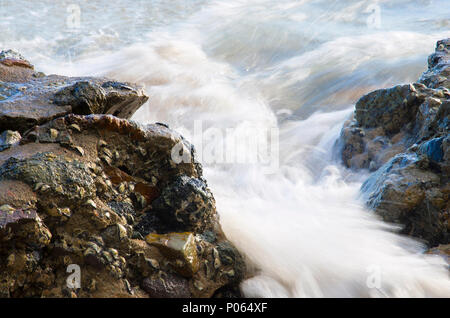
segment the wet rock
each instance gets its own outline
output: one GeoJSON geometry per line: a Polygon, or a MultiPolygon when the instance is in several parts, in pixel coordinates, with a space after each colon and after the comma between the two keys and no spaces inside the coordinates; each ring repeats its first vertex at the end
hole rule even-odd
{"type": "Polygon", "coordinates": [[[450,94],[448,89],[449,51],[449,39],[437,42],[436,52],[429,57],[428,71],[423,74],[418,83],[398,86],[388,89],[377,90],[362,97],[355,106],[355,116],[345,123],[336,147],[340,147],[343,162],[347,167],[355,169],[368,169],[373,173],[363,185],[361,190],[367,200],[367,204],[387,221],[404,225],[402,232],[422,239],[432,246],[439,244],[448,244],[450,240],[449,229],[449,170],[450,163],[449,146],[450,94]]]}
{"type": "Polygon", "coordinates": [[[154,234],[150,234],[146,236],[146,241],[151,245],[156,246],[167,259],[172,262],[174,270],[183,276],[187,277],[191,277],[199,270],[199,262],[197,254],[197,248],[195,242],[193,233],[185,232],[187,233],[154,234]]]}
{"type": "Polygon", "coordinates": [[[94,83],[90,83],[89,81],[79,81],[72,85],[63,88],[55,93],[53,100],[54,103],[61,106],[66,105],[72,105],[72,113],[88,115],[89,114],[96,114],[105,112],[104,106],[106,99],[106,94],[102,87],[94,83]]]}
{"type": "Polygon", "coordinates": [[[450,39],[444,39],[437,42],[436,47],[435,53],[431,54],[428,58],[428,69],[421,77],[419,81],[429,87],[435,88],[439,87],[443,87],[450,88],[450,39]]]}
{"type": "Polygon", "coordinates": [[[55,104],[61,106],[70,105],[72,108],[71,112],[77,114],[100,114],[105,113],[124,118],[130,118],[140,106],[148,100],[148,97],[143,93],[142,88],[137,88],[131,84],[110,81],[102,82],[90,80],[80,80],[71,85],[65,87],[61,89],[54,94],[53,101],[55,104]]]}
{"type": "Polygon", "coordinates": [[[63,198],[63,200],[68,200],[72,204],[78,204],[80,199],[93,197],[95,192],[93,179],[84,163],[76,161],[69,161],[62,157],[57,156],[52,153],[38,153],[30,157],[22,160],[12,157],[5,161],[0,167],[0,180],[19,180],[29,185],[42,193],[48,192],[59,193],[63,198]]]}
{"type": "Polygon", "coordinates": [[[225,241],[218,243],[217,248],[218,253],[221,263],[227,266],[232,266],[233,269],[228,272],[232,271],[232,275],[229,275],[233,281],[238,282],[244,278],[245,274],[246,267],[243,258],[236,248],[228,241],[225,241]]]}
{"type": "Polygon", "coordinates": [[[431,160],[438,162],[439,162],[443,161],[443,157],[444,155],[442,147],[443,138],[442,137],[440,138],[435,138],[425,142],[421,144],[418,150],[419,153],[424,154],[431,160]]]}
{"type": "Polygon", "coordinates": [[[186,176],[181,176],[175,180],[162,190],[161,195],[152,203],[153,211],[166,225],[169,230],[178,231],[189,231],[202,232],[207,229],[207,225],[211,223],[210,219],[214,217],[214,203],[212,195],[203,180],[196,178],[190,178],[186,176]]]}
{"type": "Polygon", "coordinates": [[[227,240],[220,226],[213,196],[203,178],[201,165],[195,160],[195,151],[192,145],[179,134],[160,124],[144,126],[118,117],[129,118],[148,98],[139,86],[98,78],[73,78],[36,73],[30,64],[14,52],[2,52],[0,58],[0,163],[0,296],[16,297],[211,297],[219,288],[236,289],[244,275],[245,266],[239,253],[227,240]],[[70,263],[82,266],[82,288],[75,290],[66,289],[67,267],[70,263]],[[186,160],[180,162],[171,157],[174,147],[181,144],[187,152],[186,160]]]}
{"type": "Polygon", "coordinates": [[[411,85],[403,85],[387,89],[383,89],[372,92],[362,97],[355,105],[355,118],[361,128],[372,128],[381,127],[387,135],[392,135],[400,131],[406,123],[410,122],[415,116],[418,107],[422,101],[416,93],[415,88],[411,85]]]}
{"type": "MultiPolygon", "coordinates": [[[[36,270],[44,270],[44,266],[51,265],[55,277],[67,277],[66,268],[70,263],[83,265],[85,287],[76,293],[77,297],[96,297],[100,295],[116,295],[116,290],[122,297],[171,297],[178,294],[187,297],[211,297],[217,289],[226,286],[237,286],[242,279],[245,267],[238,252],[227,240],[220,227],[213,197],[201,175],[201,169],[196,161],[177,163],[172,162],[171,149],[181,141],[189,145],[180,135],[161,125],[151,125],[145,128],[126,120],[107,115],[71,115],[49,121],[26,132],[20,142],[0,154],[0,189],[12,191],[0,193],[0,203],[10,214],[3,213],[1,219],[5,228],[0,244],[0,257],[7,258],[11,253],[18,255],[28,249],[43,251],[41,260],[36,262],[36,270]],[[190,228],[191,234],[172,234],[170,228],[190,228]],[[9,235],[9,231],[26,221],[34,222],[9,235]],[[145,239],[143,234],[152,233],[153,239],[145,239]],[[110,158],[109,162],[100,161],[101,155],[110,158]],[[22,211],[31,211],[30,221],[22,211]],[[77,147],[83,149],[83,155],[76,151],[77,147]],[[12,246],[19,249],[13,253],[12,246]],[[93,278],[96,282],[91,289],[93,278]]],[[[57,286],[65,286],[63,281],[51,280],[45,288],[30,276],[29,280],[34,290],[26,289],[27,295],[63,297],[72,295],[57,286]]],[[[9,290],[15,298],[25,295],[21,286],[14,282],[9,290]]],[[[0,262],[0,270],[16,282],[18,273],[12,271],[0,262]]]]}
{"type": "Polygon", "coordinates": [[[362,186],[362,190],[367,196],[368,205],[388,222],[400,223],[404,226],[402,233],[409,234],[427,241],[431,246],[441,242],[446,242],[450,239],[448,231],[448,217],[445,213],[445,201],[449,197],[442,193],[439,175],[430,171],[421,168],[423,161],[415,155],[398,155],[372,175],[362,186]]]}

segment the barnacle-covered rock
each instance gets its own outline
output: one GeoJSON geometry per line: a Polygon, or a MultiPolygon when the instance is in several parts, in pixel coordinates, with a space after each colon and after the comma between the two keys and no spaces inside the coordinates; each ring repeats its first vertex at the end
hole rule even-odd
{"type": "Polygon", "coordinates": [[[38,73],[19,53],[3,50],[0,54],[0,273],[0,297],[212,297],[219,290],[235,290],[244,276],[245,266],[241,255],[227,239],[221,229],[213,196],[203,178],[201,165],[196,161],[194,148],[186,139],[163,124],[142,126],[127,119],[148,99],[141,86],[101,78],[83,77],[76,78],[38,73]],[[80,288],[67,283],[70,272],[81,270],[80,288]],[[182,155],[183,160],[173,157],[174,153],[182,155]]]}
{"type": "Polygon", "coordinates": [[[23,275],[0,262],[0,269],[5,275],[7,283],[0,285],[2,295],[17,297],[29,296],[54,297],[212,297],[219,288],[235,288],[244,277],[245,265],[236,249],[227,240],[220,227],[214,199],[203,178],[201,168],[194,158],[193,148],[182,136],[161,125],[142,127],[135,123],[109,115],[77,115],[71,114],[50,121],[25,132],[19,142],[0,153],[0,223],[4,228],[0,241],[0,257],[16,262],[32,251],[40,256],[33,259],[33,273],[53,273],[43,283],[31,273],[24,276],[28,287],[24,290],[20,279],[23,275]],[[81,289],[74,289],[66,287],[67,269],[70,264],[79,265],[82,271],[81,289]],[[174,162],[171,155],[173,147],[181,142],[191,152],[190,161],[174,162]],[[182,229],[185,233],[172,233],[173,229],[182,229]]]}
{"type": "Polygon", "coordinates": [[[211,218],[215,217],[214,201],[213,197],[206,184],[202,179],[184,176],[180,176],[162,190],[161,194],[152,204],[153,211],[162,221],[169,230],[176,231],[193,231],[202,232],[208,229],[208,225],[213,225],[211,218]]]}

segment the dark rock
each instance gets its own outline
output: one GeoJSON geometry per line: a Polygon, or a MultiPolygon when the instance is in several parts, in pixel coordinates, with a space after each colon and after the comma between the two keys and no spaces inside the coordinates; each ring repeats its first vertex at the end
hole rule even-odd
{"type": "Polygon", "coordinates": [[[373,173],[362,186],[362,191],[367,200],[368,205],[387,221],[404,225],[402,232],[425,240],[429,245],[448,244],[450,240],[449,206],[449,191],[450,160],[449,145],[450,97],[448,77],[450,52],[449,47],[450,39],[438,41],[436,52],[429,57],[428,71],[424,73],[418,83],[393,87],[389,89],[378,90],[362,97],[355,106],[355,117],[345,122],[338,144],[341,148],[342,160],[347,167],[357,169],[370,169],[373,173]]]}
{"type": "Polygon", "coordinates": [[[112,201],[108,203],[108,206],[115,212],[120,215],[126,216],[129,215],[135,215],[136,213],[134,207],[131,203],[123,202],[112,201]]]}
{"type": "Polygon", "coordinates": [[[222,242],[218,243],[217,248],[219,255],[221,263],[226,266],[228,265],[232,266],[234,271],[234,275],[232,279],[233,282],[237,283],[243,280],[245,275],[246,266],[243,258],[241,254],[237,250],[234,246],[227,241],[222,242]]]}
{"type": "Polygon", "coordinates": [[[192,178],[185,176],[181,176],[176,179],[165,187],[162,191],[161,195],[152,204],[152,211],[166,226],[171,231],[191,231],[202,232],[207,229],[207,225],[211,224],[211,220],[214,216],[214,200],[211,193],[202,179],[192,178]]]}
{"type": "Polygon", "coordinates": [[[189,284],[188,280],[182,277],[175,275],[171,274],[167,274],[157,278],[151,279],[147,278],[143,280],[142,284],[142,288],[153,298],[188,298],[192,296],[189,290],[189,284]]]}
{"type": "Polygon", "coordinates": [[[372,128],[381,127],[387,135],[392,135],[398,132],[403,128],[405,124],[410,122],[415,116],[418,107],[423,100],[419,98],[415,88],[411,85],[403,85],[387,89],[383,89],[372,92],[362,97],[356,104],[355,108],[356,120],[361,128],[372,128]]]}
{"type": "Polygon", "coordinates": [[[53,98],[53,102],[57,105],[62,106],[68,105],[72,106],[72,113],[85,115],[90,114],[112,114],[115,116],[123,118],[130,118],[140,106],[148,100],[148,97],[143,93],[142,88],[136,88],[133,84],[108,81],[102,83],[91,79],[88,81],[81,80],[72,85],[63,88],[56,92],[53,98]]]}
{"type": "Polygon", "coordinates": [[[423,168],[426,163],[426,159],[420,158],[414,154],[402,154],[393,158],[374,173],[369,178],[362,186],[362,190],[367,196],[368,205],[387,222],[392,222],[404,225],[402,232],[426,240],[431,246],[441,242],[446,242],[450,239],[447,221],[448,216],[445,212],[445,207],[448,196],[443,193],[444,189],[441,189],[440,178],[438,174],[423,168]]]}
{"type": "Polygon", "coordinates": [[[428,59],[428,69],[421,77],[419,81],[420,82],[428,86],[433,88],[442,87],[450,88],[450,39],[444,39],[437,42],[436,47],[435,53],[431,54],[428,59]]]}
{"type": "Polygon", "coordinates": [[[443,137],[439,138],[435,138],[421,144],[418,151],[423,154],[427,155],[430,160],[435,160],[433,161],[439,162],[443,161],[443,156],[444,156],[442,148],[443,137]]]}
{"type": "Polygon", "coordinates": [[[105,110],[106,94],[105,90],[100,86],[94,83],[90,83],[89,81],[79,81],[72,85],[63,88],[55,93],[53,100],[54,104],[61,106],[68,105],[72,106],[72,113],[85,115],[92,114],[97,114],[104,113],[105,110]]]}

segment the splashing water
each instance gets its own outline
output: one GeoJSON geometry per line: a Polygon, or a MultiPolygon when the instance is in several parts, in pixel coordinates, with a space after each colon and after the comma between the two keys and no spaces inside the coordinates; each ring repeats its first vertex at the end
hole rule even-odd
{"type": "Polygon", "coordinates": [[[64,31],[66,7],[45,0],[38,8],[29,1],[6,1],[6,6],[21,5],[34,10],[32,21],[48,17],[50,22],[31,28],[16,22],[26,19],[13,9],[0,24],[12,30],[8,35],[0,35],[0,47],[17,49],[30,58],[40,71],[70,75],[104,75],[123,80],[145,84],[151,99],[132,118],[142,123],[163,122],[189,136],[193,136],[195,123],[201,121],[203,129],[213,128],[228,133],[226,138],[242,137],[240,127],[254,126],[278,129],[278,170],[267,175],[263,163],[244,164],[234,163],[204,164],[204,174],[215,196],[223,228],[230,240],[245,254],[254,277],[242,282],[241,289],[246,297],[355,297],[450,296],[448,269],[439,257],[422,255],[424,246],[416,241],[396,234],[397,228],[384,223],[366,209],[359,197],[359,188],[366,174],[349,171],[333,160],[332,148],[343,124],[353,110],[353,105],[360,96],[374,89],[415,81],[426,68],[426,56],[432,52],[436,41],[448,36],[450,9],[443,1],[312,1],[237,0],[217,1],[121,1],[113,9],[104,1],[80,2],[81,22],[77,30],[64,31]]]}

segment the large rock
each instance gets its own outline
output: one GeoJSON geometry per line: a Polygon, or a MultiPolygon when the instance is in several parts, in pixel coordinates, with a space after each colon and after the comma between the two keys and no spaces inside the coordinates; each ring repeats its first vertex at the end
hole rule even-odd
{"type": "Polygon", "coordinates": [[[242,256],[226,238],[220,226],[214,198],[202,176],[202,168],[196,160],[193,146],[180,135],[161,124],[142,126],[127,120],[148,98],[137,85],[95,78],[71,78],[54,75],[48,76],[35,72],[33,66],[13,51],[3,51],[0,55],[0,273],[0,297],[211,297],[219,290],[235,290],[245,274],[245,265],[242,256]],[[81,287],[73,289],[66,281],[70,264],[81,266],[81,287]],[[173,149],[180,145],[187,152],[184,160],[180,162],[172,157],[173,149]]]}
{"type": "Polygon", "coordinates": [[[9,51],[1,51],[0,56],[0,132],[9,129],[18,131],[22,133],[33,126],[42,124],[57,117],[63,116],[70,113],[81,114],[112,114],[121,118],[130,118],[138,108],[148,100],[143,88],[134,84],[118,82],[100,78],[84,77],[69,77],[54,75],[45,76],[44,74],[35,72],[32,66],[19,55],[9,51]]]}
{"type": "Polygon", "coordinates": [[[0,290],[11,297],[36,296],[126,297],[131,296],[176,297],[181,296],[210,297],[223,286],[236,286],[242,279],[245,272],[245,265],[239,253],[226,239],[219,224],[214,199],[201,175],[201,168],[192,155],[190,162],[175,163],[171,158],[172,148],[181,141],[193,152],[192,146],[178,134],[159,124],[142,127],[132,122],[109,115],[96,115],[84,116],[71,114],[35,127],[24,134],[20,141],[0,153],[0,249],[0,258],[16,260],[22,257],[34,257],[29,271],[20,272],[12,265],[0,262],[0,270],[4,278],[0,283],[0,290]],[[69,264],[78,264],[82,270],[82,288],[70,291],[65,287],[66,269],[69,264]],[[181,194],[195,198],[196,206],[186,205],[184,209],[179,204],[181,194]],[[190,179],[201,181],[202,195],[197,195],[198,188],[188,186],[190,179]],[[174,224],[186,234],[167,232],[174,224]],[[43,283],[34,273],[41,273],[45,279],[43,283]],[[153,204],[164,197],[165,205],[153,204]],[[188,182],[178,185],[180,179],[188,182]],[[26,282],[26,289],[21,282],[26,282]]]}
{"type": "Polygon", "coordinates": [[[373,173],[363,185],[362,190],[367,199],[367,204],[386,220],[404,225],[403,233],[421,238],[431,246],[450,243],[449,224],[450,202],[449,198],[450,148],[449,128],[450,124],[450,88],[448,79],[450,63],[450,39],[438,41],[435,53],[428,58],[428,69],[416,83],[378,90],[365,95],[356,103],[354,116],[345,123],[337,146],[341,147],[342,160],[347,167],[355,169],[369,169],[373,173]]]}

